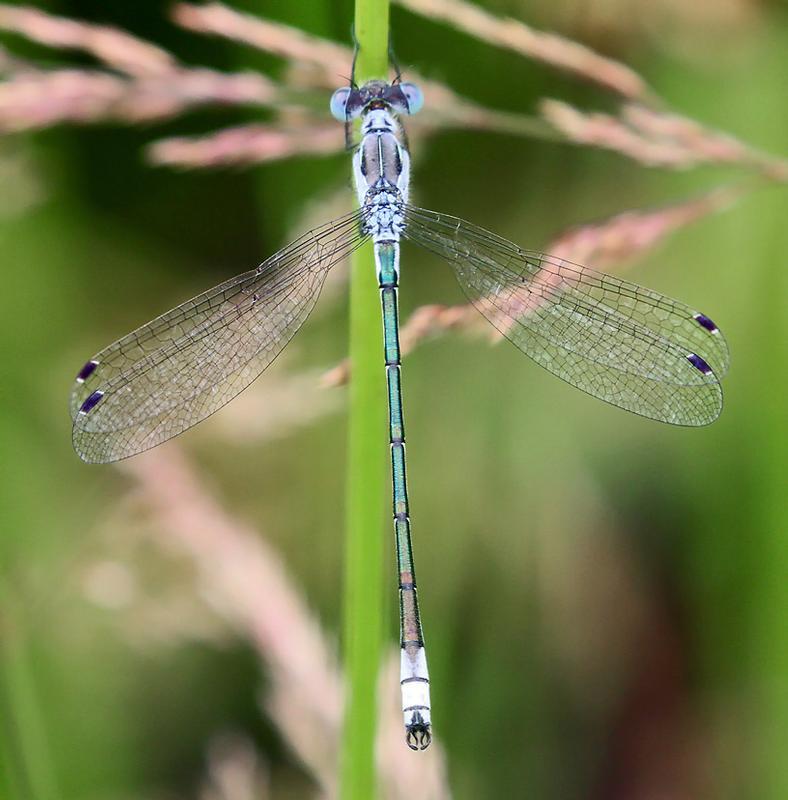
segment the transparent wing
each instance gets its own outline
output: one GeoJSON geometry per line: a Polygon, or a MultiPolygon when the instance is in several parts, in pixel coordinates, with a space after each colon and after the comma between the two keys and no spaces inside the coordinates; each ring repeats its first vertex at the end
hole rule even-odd
{"type": "Polygon", "coordinates": [[[82,459],[89,462],[109,462],[128,457],[166,441],[212,414],[243,390],[269,366],[307,318],[317,299],[328,269],[358,247],[366,237],[359,228],[361,213],[356,211],[304,235],[255,268],[197,296],[118,340],[88,361],[77,376],[70,398],[74,447],[82,459]]]}
{"type": "Polygon", "coordinates": [[[541,253],[524,250],[510,242],[464,220],[407,205],[404,236],[449,261],[466,296],[501,333],[543,367],[574,386],[609,403],[653,419],[674,424],[696,426],[711,423],[721,412],[723,395],[718,379],[727,370],[729,359],[727,345],[721,332],[708,317],[659,293],[573,263],[541,253]]]}

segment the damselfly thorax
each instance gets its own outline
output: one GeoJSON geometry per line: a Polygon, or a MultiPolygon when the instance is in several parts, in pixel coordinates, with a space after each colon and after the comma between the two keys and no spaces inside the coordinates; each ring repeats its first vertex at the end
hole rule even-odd
{"type": "Polygon", "coordinates": [[[402,128],[391,112],[384,108],[371,110],[365,115],[362,125],[362,139],[353,157],[353,173],[359,204],[366,211],[365,228],[375,242],[387,240],[397,241],[405,226],[404,205],[408,199],[410,162],[408,152],[403,142],[396,134],[402,128]]]}

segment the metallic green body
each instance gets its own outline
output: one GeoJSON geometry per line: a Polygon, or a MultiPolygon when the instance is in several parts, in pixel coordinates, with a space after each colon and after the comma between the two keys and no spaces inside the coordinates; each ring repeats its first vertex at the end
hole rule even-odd
{"type": "Polygon", "coordinates": [[[401,620],[401,646],[406,649],[423,645],[423,637],[419,616],[412,551],[407,487],[404,425],[401,388],[401,358],[399,338],[397,293],[399,280],[398,269],[399,244],[395,242],[383,242],[376,245],[376,256],[381,297],[384,335],[384,350],[387,379],[389,415],[389,437],[391,452],[394,530],[396,541],[399,581],[401,620]]]}

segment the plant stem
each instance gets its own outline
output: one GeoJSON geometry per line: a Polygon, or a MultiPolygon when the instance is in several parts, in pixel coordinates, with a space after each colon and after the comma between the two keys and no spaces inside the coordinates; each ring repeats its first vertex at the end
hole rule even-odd
{"type": "MultiPolygon", "coordinates": [[[[344,603],[344,660],[347,683],[347,694],[341,756],[340,788],[342,800],[372,800],[376,795],[374,752],[377,716],[376,687],[382,648],[383,580],[384,545],[382,507],[386,479],[385,394],[381,364],[383,345],[377,282],[375,274],[372,247],[370,243],[355,253],[352,259],[350,293],[350,336],[349,351],[352,367],[349,395],[349,435],[347,473],[347,502],[344,603]]],[[[355,33],[358,46],[354,78],[359,85],[373,78],[386,78],[388,71],[388,0],[356,0],[355,33]]]]}
{"type": "Polygon", "coordinates": [[[26,619],[7,585],[0,586],[2,640],[0,644],[0,754],[0,797],[23,797],[32,800],[53,800],[59,796],[51,769],[51,762],[30,657],[30,643],[25,633],[26,619]]]}

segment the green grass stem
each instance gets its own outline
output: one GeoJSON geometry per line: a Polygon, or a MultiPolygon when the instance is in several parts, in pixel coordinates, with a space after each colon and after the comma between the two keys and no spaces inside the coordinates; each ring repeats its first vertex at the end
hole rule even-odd
{"type": "MultiPolygon", "coordinates": [[[[370,800],[376,796],[374,745],[377,723],[376,685],[381,660],[382,640],[384,538],[382,501],[386,478],[385,397],[382,363],[383,342],[378,290],[374,267],[372,245],[357,250],[352,260],[350,294],[350,337],[349,350],[352,366],[349,401],[349,445],[347,467],[347,507],[344,593],[344,660],[347,684],[347,697],[342,741],[340,783],[342,800],[370,800]]],[[[355,79],[359,85],[370,79],[387,77],[389,0],[356,0],[355,33],[359,48],[355,66],[355,79]]]]}
{"type": "Polygon", "coordinates": [[[18,606],[9,596],[10,592],[4,586],[0,593],[3,599],[2,608],[0,654],[0,798],[28,798],[32,800],[53,800],[58,797],[54,781],[41,711],[37,696],[28,643],[24,633],[24,617],[18,606]]]}

